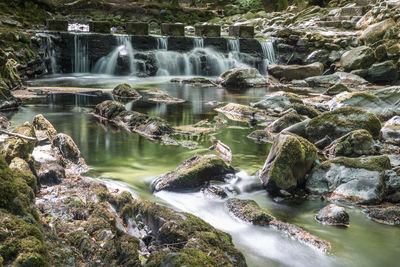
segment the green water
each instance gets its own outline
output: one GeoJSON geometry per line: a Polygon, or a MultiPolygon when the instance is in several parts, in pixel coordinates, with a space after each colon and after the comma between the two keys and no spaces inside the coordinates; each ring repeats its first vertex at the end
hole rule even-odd
{"type": "MultiPolygon", "coordinates": [[[[351,222],[348,228],[327,227],[317,223],[314,217],[317,211],[328,203],[318,201],[308,201],[301,203],[274,203],[263,190],[249,193],[231,194],[236,197],[256,200],[258,204],[280,219],[300,226],[330,242],[332,246],[332,253],[324,254],[285,236],[273,230],[249,225],[231,218],[224,207],[222,200],[208,199],[200,193],[178,193],[162,192],[152,195],[149,190],[149,185],[157,176],[172,170],[187,158],[193,155],[210,153],[207,148],[212,144],[207,136],[189,141],[198,141],[198,148],[191,150],[178,146],[168,146],[151,142],[136,134],[130,134],[109,125],[100,124],[90,113],[94,105],[106,99],[111,99],[111,94],[99,97],[64,95],[53,95],[26,104],[16,112],[1,113],[9,118],[14,126],[30,120],[37,114],[41,113],[53,124],[58,131],[68,134],[75,140],[88,164],[92,169],[88,175],[104,182],[111,186],[125,186],[138,197],[163,203],[174,208],[190,212],[202,218],[216,227],[232,234],[235,244],[246,256],[249,266],[398,266],[400,259],[400,228],[371,222],[358,208],[347,207],[351,222]]],[[[160,81],[145,80],[140,82],[166,90],[170,95],[188,100],[184,104],[168,106],[164,105],[143,106],[127,105],[131,109],[162,117],[174,126],[192,124],[205,119],[211,120],[217,114],[207,102],[212,101],[247,103],[256,101],[268,92],[264,89],[254,89],[239,93],[216,88],[200,88],[178,85],[160,81]]],[[[245,185],[259,182],[254,175],[264,165],[270,146],[256,144],[245,137],[252,131],[247,124],[229,121],[229,126],[218,131],[215,137],[231,147],[233,154],[233,166],[240,170],[238,178],[225,186],[241,189],[245,185]]],[[[102,88],[111,88],[117,83],[123,82],[119,78],[89,77],[61,77],[35,81],[31,83],[40,86],[55,86],[61,84],[67,86],[102,88]]],[[[129,80],[133,84],[139,81],[129,80]]]]}

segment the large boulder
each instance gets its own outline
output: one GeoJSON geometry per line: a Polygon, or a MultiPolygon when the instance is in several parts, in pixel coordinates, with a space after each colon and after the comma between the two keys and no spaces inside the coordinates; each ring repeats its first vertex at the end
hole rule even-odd
{"type": "Polygon", "coordinates": [[[378,41],[384,35],[388,28],[389,28],[394,25],[395,25],[395,21],[390,18],[383,21],[374,24],[365,29],[360,37],[360,40],[364,42],[366,44],[372,44],[378,41]]]}
{"type": "Polygon", "coordinates": [[[24,136],[29,138],[33,138],[32,140],[24,138],[18,137],[14,137],[7,139],[4,143],[4,145],[1,150],[1,154],[3,155],[7,162],[10,162],[13,158],[18,157],[29,161],[30,154],[31,154],[37,142],[35,133],[34,128],[31,123],[25,123],[13,131],[16,134],[24,136]]]}
{"type": "Polygon", "coordinates": [[[329,199],[333,201],[337,200],[340,201],[371,204],[380,203],[383,199],[385,195],[385,170],[391,169],[390,159],[386,156],[369,156],[371,157],[351,158],[340,157],[333,160],[326,161],[314,169],[307,180],[306,187],[311,193],[325,194],[329,194],[329,199]]]}
{"type": "Polygon", "coordinates": [[[292,111],[287,113],[280,118],[271,123],[266,129],[267,130],[273,133],[278,133],[287,128],[297,123],[302,122],[305,118],[297,113],[296,111],[292,111]]]}
{"type": "Polygon", "coordinates": [[[277,136],[267,158],[264,166],[260,174],[260,178],[267,191],[274,195],[280,195],[280,190],[284,190],[294,194],[296,188],[303,186],[305,182],[305,176],[311,169],[318,155],[317,150],[313,145],[305,139],[296,135],[289,133],[285,133],[277,136]]]}
{"type": "Polygon", "coordinates": [[[234,88],[239,88],[258,87],[267,85],[267,80],[261,75],[257,69],[253,68],[234,68],[223,73],[219,76],[217,80],[217,84],[219,84],[225,87],[234,88]]]}
{"type": "Polygon", "coordinates": [[[369,93],[363,92],[355,92],[353,93],[343,93],[338,95],[332,99],[329,103],[330,109],[334,110],[341,107],[353,107],[360,108],[366,111],[370,112],[374,114],[378,117],[382,119],[386,119],[391,117],[399,113],[398,109],[394,106],[388,104],[380,99],[375,95],[369,93]]]}
{"type": "Polygon", "coordinates": [[[95,107],[94,113],[98,115],[107,119],[112,119],[114,118],[123,111],[125,111],[125,109],[124,105],[119,102],[110,100],[107,100],[99,104],[95,107]]]}
{"type": "Polygon", "coordinates": [[[32,123],[36,133],[36,135],[39,139],[44,138],[48,138],[49,140],[53,140],[57,134],[57,132],[53,125],[41,114],[37,114],[34,118],[32,123]]]}
{"type": "Polygon", "coordinates": [[[349,216],[347,212],[346,212],[344,208],[334,204],[331,204],[327,206],[320,210],[316,216],[317,221],[318,221],[324,224],[329,225],[347,226],[349,223],[349,216]]]}
{"type": "Polygon", "coordinates": [[[38,179],[38,183],[42,185],[51,185],[58,184],[62,182],[66,175],[65,168],[62,157],[58,149],[50,145],[45,145],[43,146],[38,146],[34,149],[32,154],[34,161],[34,168],[38,179]]]}
{"type": "Polygon", "coordinates": [[[133,88],[128,84],[120,84],[113,89],[112,93],[118,97],[122,98],[126,98],[136,100],[140,99],[142,96],[133,88]]]}
{"type": "Polygon", "coordinates": [[[382,83],[387,84],[391,82],[397,81],[397,80],[399,76],[397,65],[397,64],[392,63],[394,62],[390,60],[387,61],[375,64],[368,68],[368,73],[366,79],[371,82],[378,83],[382,83]]]}
{"type": "Polygon", "coordinates": [[[343,68],[348,72],[359,69],[365,69],[372,65],[375,61],[375,54],[373,50],[369,47],[367,46],[361,46],[356,48],[355,48],[343,54],[341,58],[340,62],[343,68]]]}
{"type": "Polygon", "coordinates": [[[276,220],[273,216],[262,210],[254,200],[245,200],[234,198],[230,198],[225,204],[231,214],[232,214],[236,217],[255,225],[264,226],[268,226],[272,220],[276,220]]]}
{"type": "Polygon", "coordinates": [[[370,133],[367,130],[362,129],[356,130],[349,133],[336,140],[329,145],[325,150],[329,158],[334,158],[339,156],[354,157],[358,157],[364,155],[372,155],[376,154],[376,152],[374,140],[370,133]]]}
{"type": "Polygon", "coordinates": [[[295,95],[294,94],[280,91],[281,92],[278,92],[266,95],[264,99],[263,99],[258,102],[250,104],[254,107],[271,111],[279,113],[286,109],[289,106],[293,104],[303,104],[303,101],[295,95]]]}
{"type": "Polygon", "coordinates": [[[80,151],[79,149],[71,137],[65,134],[61,133],[54,138],[53,143],[54,147],[56,147],[64,158],[65,159],[69,160],[76,163],[79,161],[80,155],[80,151]]]}
{"type": "Polygon", "coordinates": [[[227,165],[220,157],[213,155],[206,155],[204,156],[195,156],[186,160],[177,168],[173,171],[166,174],[155,181],[153,185],[155,191],[167,190],[171,191],[192,190],[197,189],[212,180],[218,180],[223,181],[226,174],[232,173],[234,172],[233,168],[227,165]]]}
{"type": "Polygon", "coordinates": [[[239,121],[246,121],[255,119],[256,120],[265,120],[267,115],[266,115],[264,111],[250,106],[238,104],[236,103],[230,103],[222,107],[215,109],[217,111],[222,113],[230,119],[232,120],[239,121]]]}
{"type": "Polygon", "coordinates": [[[345,72],[335,72],[334,74],[311,77],[305,79],[306,82],[309,86],[314,87],[330,87],[336,84],[340,83],[344,84],[348,86],[353,85],[357,85],[355,86],[367,84],[369,82],[357,75],[345,72]]]}
{"type": "Polygon", "coordinates": [[[324,68],[323,64],[318,62],[307,65],[280,65],[272,64],[268,66],[268,72],[272,75],[277,78],[284,78],[288,80],[297,80],[304,79],[309,77],[322,75],[324,68]]]}
{"type": "Polygon", "coordinates": [[[378,138],[380,134],[381,126],[380,120],[373,114],[357,108],[351,107],[342,107],[335,110],[324,113],[310,120],[305,129],[307,137],[311,142],[316,142],[328,136],[332,141],[354,130],[363,129],[367,130],[374,138],[378,138]]]}

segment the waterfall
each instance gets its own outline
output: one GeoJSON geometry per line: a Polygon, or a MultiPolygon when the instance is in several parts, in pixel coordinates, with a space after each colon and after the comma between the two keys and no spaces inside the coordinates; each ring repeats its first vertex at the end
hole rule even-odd
{"type": "Polygon", "coordinates": [[[88,42],[88,34],[76,33],[74,35],[74,49],[73,68],[73,72],[76,73],[86,73],[90,71],[89,61],[88,42]]]}
{"type": "Polygon", "coordinates": [[[262,48],[263,54],[264,59],[263,60],[262,68],[260,72],[263,74],[267,74],[267,69],[268,65],[276,63],[276,57],[274,49],[274,45],[273,41],[267,41],[265,42],[260,42],[262,48]]]}
{"type": "Polygon", "coordinates": [[[240,40],[238,39],[228,39],[228,51],[231,52],[235,52],[240,53],[240,40]]]}
{"type": "Polygon", "coordinates": [[[157,50],[167,50],[168,48],[168,38],[166,37],[157,37],[157,50]]]}
{"type": "Polygon", "coordinates": [[[134,58],[134,51],[132,45],[130,36],[117,35],[115,36],[117,43],[117,47],[106,56],[99,59],[99,60],[94,67],[93,72],[98,73],[103,73],[113,75],[119,73],[127,73],[130,75],[136,75],[136,62],[134,58]],[[118,71],[118,60],[121,58],[127,58],[129,62],[128,66],[128,72],[124,68],[127,66],[123,66],[123,69],[120,71],[118,71]]]}
{"type": "Polygon", "coordinates": [[[58,73],[58,66],[57,62],[55,46],[54,45],[51,36],[46,35],[45,37],[44,35],[44,44],[45,54],[49,57],[50,61],[50,65],[49,72],[53,74],[58,73]]]}
{"type": "Polygon", "coordinates": [[[204,48],[204,39],[202,38],[193,38],[194,48],[204,48]]]}

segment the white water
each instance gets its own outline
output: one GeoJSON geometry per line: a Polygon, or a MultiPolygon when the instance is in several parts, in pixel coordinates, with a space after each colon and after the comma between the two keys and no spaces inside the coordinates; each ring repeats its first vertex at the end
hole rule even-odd
{"type": "Polygon", "coordinates": [[[73,72],[76,73],[86,73],[90,71],[89,61],[88,40],[88,34],[76,33],[74,35],[74,49],[73,68],[73,72]]]}
{"type": "Polygon", "coordinates": [[[127,56],[129,61],[129,71],[130,75],[136,75],[136,62],[134,58],[134,52],[131,41],[129,36],[115,36],[117,43],[117,47],[111,52],[106,56],[101,58],[95,65],[93,69],[93,73],[102,73],[111,75],[115,74],[118,62],[118,58],[122,56],[127,56]]]}
{"type": "Polygon", "coordinates": [[[168,48],[168,38],[166,37],[158,37],[157,40],[157,50],[167,50],[168,48]]]}
{"type": "Polygon", "coordinates": [[[262,69],[260,72],[263,74],[267,74],[267,69],[268,65],[277,63],[276,62],[276,55],[275,53],[273,41],[265,41],[267,42],[262,42],[260,43],[262,48],[264,58],[263,61],[262,69]]]}
{"type": "Polygon", "coordinates": [[[57,73],[59,72],[58,67],[55,47],[51,38],[51,36],[46,36],[44,37],[45,43],[45,51],[50,60],[50,67],[49,72],[53,74],[57,73]]]}

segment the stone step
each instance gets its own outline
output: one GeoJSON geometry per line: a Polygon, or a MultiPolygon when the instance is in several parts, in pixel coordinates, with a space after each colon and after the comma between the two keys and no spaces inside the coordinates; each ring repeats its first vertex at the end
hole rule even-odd
{"type": "Polygon", "coordinates": [[[339,16],[363,16],[366,12],[367,8],[362,6],[357,6],[353,7],[345,7],[341,8],[340,13],[339,11],[339,16]]]}
{"type": "Polygon", "coordinates": [[[357,0],[353,1],[355,2],[357,6],[367,6],[371,4],[375,4],[376,2],[376,0],[357,0]]]}

